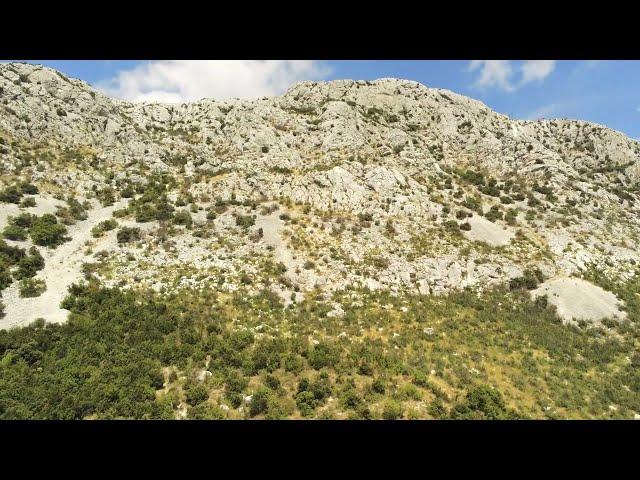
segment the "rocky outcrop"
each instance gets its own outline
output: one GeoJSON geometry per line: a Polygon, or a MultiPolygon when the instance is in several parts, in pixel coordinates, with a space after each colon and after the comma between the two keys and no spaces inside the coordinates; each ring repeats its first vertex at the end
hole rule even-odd
{"type": "MultiPolygon", "coordinates": [[[[0,65],[0,165],[5,185],[17,178],[30,178],[46,192],[93,198],[104,188],[112,188],[117,200],[126,184],[143,190],[153,172],[163,172],[175,180],[173,199],[191,194],[196,227],[207,231],[205,238],[193,238],[193,230],[178,232],[176,249],[160,250],[148,243],[144,262],[123,262],[133,247],[116,245],[111,253],[113,278],[108,282],[174,288],[160,273],[172,265],[190,265],[194,272],[183,272],[179,285],[190,285],[203,276],[231,289],[237,287],[236,269],[255,276],[261,270],[257,259],[274,258],[274,249],[289,263],[282,295],[297,294],[313,288],[331,289],[354,285],[435,293],[468,286],[480,288],[507,281],[534,265],[549,275],[574,274],[595,267],[611,276],[629,278],[640,259],[640,144],[615,131],[588,122],[564,120],[518,121],[492,111],[481,102],[447,91],[404,80],[301,82],[281,96],[250,101],[202,101],[182,104],[132,103],[111,99],[86,84],[45,67],[14,63],[0,65]],[[258,227],[237,228],[234,214],[253,214],[245,205],[279,202],[281,211],[295,219],[268,231],[268,241],[259,236],[258,227]],[[211,221],[203,212],[217,202],[231,202],[229,209],[211,221]]],[[[257,223],[270,226],[282,221],[271,215],[257,223]]],[[[151,224],[149,238],[149,243],[158,224],[151,224]]]]}

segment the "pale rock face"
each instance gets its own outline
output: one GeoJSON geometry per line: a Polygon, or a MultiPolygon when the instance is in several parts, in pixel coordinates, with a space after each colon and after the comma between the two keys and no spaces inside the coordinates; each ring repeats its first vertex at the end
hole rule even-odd
{"type": "Polygon", "coordinates": [[[598,321],[604,318],[610,318],[620,320],[626,318],[626,312],[621,310],[622,305],[615,295],[582,279],[572,278],[558,278],[544,283],[531,294],[535,297],[546,296],[550,304],[556,306],[558,314],[565,322],[571,323],[577,320],[592,321],[598,321]]]}
{"type": "Polygon", "coordinates": [[[171,248],[158,246],[158,223],[138,224],[130,217],[122,223],[142,226],[144,248],[115,245],[108,251],[114,275],[102,281],[125,288],[143,286],[162,291],[168,288],[205,288],[207,281],[231,292],[239,288],[238,271],[257,276],[264,259],[285,263],[287,285],[270,285],[283,299],[298,298],[315,287],[328,291],[354,285],[434,295],[465,287],[488,288],[523,274],[525,268],[539,268],[546,278],[579,274],[593,267],[613,278],[627,280],[635,276],[640,260],[640,144],[615,131],[588,122],[564,120],[516,121],[490,110],[480,102],[445,90],[428,88],[416,82],[395,79],[296,83],[282,96],[251,101],[206,99],[186,104],[132,103],[111,99],[82,82],[40,66],[4,63],[0,68],[0,164],[4,178],[27,175],[44,188],[92,199],[107,184],[117,192],[126,183],[143,189],[154,171],[164,173],[178,181],[171,193],[173,201],[186,192],[195,197],[194,229],[173,234],[171,248]],[[241,202],[266,202],[279,203],[280,211],[257,218],[257,224],[243,231],[236,223],[236,214],[256,214],[241,202]],[[476,171],[497,181],[498,193],[482,188],[463,172],[476,171]],[[205,210],[235,197],[237,203],[208,221],[205,210]],[[471,230],[451,233],[445,222],[468,223],[471,230]],[[167,270],[189,267],[180,279],[168,278],[167,270]],[[500,209],[500,218],[486,218],[491,206],[500,209]],[[289,213],[297,222],[278,220],[280,213],[289,213]],[[193,231],[207,227],[207,236],[196,238],[193,231]],[[264,235],[250,240],[262,226],[264,235]]]}
{"type": "Polygon", "coordinates": [[[512,229],[506,229],[484,218],[477,215],[475,215],[468,219],[468,222],[472,229],[464,233],[467,238],[474,241],[480,241],[492,246],[507,246],[514,236],[512,229]]]}

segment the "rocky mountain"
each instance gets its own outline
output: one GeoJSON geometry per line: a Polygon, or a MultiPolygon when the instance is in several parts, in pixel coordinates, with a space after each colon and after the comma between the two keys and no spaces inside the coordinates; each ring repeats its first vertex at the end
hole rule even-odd
{"type": "MultiPolygon", "coordinates": [[[[315,288],[328,292],[350,286],[436,294],[465,287],[482,288],[511,281],[537,269],[542,279],[564,278],[594,267],[611,278],[631,278],[639,261],[640,205],[640,143],[605,127],[587,122],[566,120],[516,121],[490,110],[483,103],[446,91],[403,80],[303,82],[293,86],[282,96],[251,101],[202,101],[184,104],[132,103],[108,98],[85,83],[44,67],[17,63],[0,65],[0,128],[2,181],[6,188],[26,179],[39,187],[35,207],[5,209],[2,227],[18,211],[54,212],[70,196],[87,203],[87,219],[72,228],[78,259],[68,244],[55,270],[72,262],[64,287],[78,276],[81,263],[91,264],[92,274],[107,284],[125,288],[147,286],[159,290],[200,287],[212,282],[223,290],[233,291],[239,285],[270,286],[288,302],[315,288]],[[118,216],[118,224],[135,229],[135,241],[117,242],[115,230],[94,239],[88,232],[104,217],[104,208],[118,216]],[[158,212],[160,199],[168,212],[158,212]]],[[[6,322],[28,321],[28,307],[9,309],[6,322]]],[[[12,305],[20,302],[12,290],[6,291],[12,305]]]]}
{"type": "Polygon", "coordinates": [[[640,143],[603,126],[574,120],[518,121],[497,113],[471,98],[404,80],[301,82],[280,97],[178,104],[132,103],[109,98],[85,83],[39,65],[0,63],[0,292],[0,418],[640,418],[640,323],[640,143]]]}

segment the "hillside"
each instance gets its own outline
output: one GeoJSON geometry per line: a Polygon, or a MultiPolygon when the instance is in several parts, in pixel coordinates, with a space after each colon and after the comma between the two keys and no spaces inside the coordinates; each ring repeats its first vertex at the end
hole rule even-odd
{"type": "MultiPolygon", "coordinates": [[[[638,267],[640,260],[640,143],[601,125],[571,120],[519,121],[508,118],[467,97],[404,80],[301,82],[280,96],[247,101],[202,101],[184,104],[135,104],[109,98],[85,83],[45,67],[23,64],[0,64],[0,229],[4,231],[0,280],[4,310],[0,328],[23,326],[42,318],[47,323],[0,333],[0,382],[22,382],[47,360],[51,375],[60,375],[52,349],[74,348],[49,342],[69,342],[80,330],[104,347],[132,354],[125,339],[150,336],[138,360],[149,372],[139,380],[148,389],[140,411],[114,407],[70,408],[68,417],[236,417],[268,415],[279,416],[387,417],[492,416],[471,406],[489,401],[501,417],[632,417],[640,412],[637,373],[638,267]],[[29,345],[40,353],[33,362],[20,354],[29,345]],[[93,338],[89,324],[115,343],[93,338]],[[309,372],[313,393],[298,383],[309,372]],[[131,323],[134,316],[163,324],[131,323]],[[175,341],[179,354],[162,350],[175,341]],[[250,395],[265,396],[263,409],[250,395]],[[203,398],[189,399],[190,388],[203,398]]],[[[18,395],[0,399],[0,416],[29,416],[18,395]]],[[[105,385],[87,372],[88,396],[105,385]]]]}

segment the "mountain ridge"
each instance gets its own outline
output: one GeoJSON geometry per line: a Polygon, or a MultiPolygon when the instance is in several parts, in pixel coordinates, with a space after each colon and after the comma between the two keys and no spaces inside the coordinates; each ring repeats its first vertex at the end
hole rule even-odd
{"type": "MultiPolygon", "coordinates": [[[[545,278],[579,274],[594,266],[615,278],[627,278],[634,273],[628,261],[638,261],[640,145],[619,132],[587,122],[566,120],[525,121],[509,119],[476,100],[442,89],[433,89],[413,81],[393,79],[298,82],[282,95],[252,100],[204,100],[179,104],[135,103],[111,99],[81,81],[70,79],[50,68],[25,64],[4,64],[0,66],[0,130],[6,138],[1,162],[5,184],[26,176],[49,195],[72,195],[95,202],[107,190],[118,201],[123,189],[136,191],[128,215],[144,218],[136,206],[154,174],[166,174],[176,184],[165,192],[173,209],[184,195],[192,199],[190,216],[206,233],[235,239],[257,228],[234,227],[232,219],[255,215],[259,224],[265,217],[255,214],[257,205],[275,201],[284,210],[285,220],[270,218],[278,235],[287,235],[287,249],[317,266],[305,270],[292,253],[281,253],[290,263],[279,293],[286,300],[294,286],[303,292],[317,287],[331,290],[355,284],[375,288],[407,289],[434,293],[470,286],[480,288],[512,280],[532,268],[541,269],[545,278]],[[205,210],[220,209],[220,218],[206,219],[205,210]],[[387,259],[376,266],[367,266],[367,257],[387,259]],[[285,219],[297,211],[300,224],[285,219]],[[52,160],[38,161],[35,157],[43,152],[52,160]]],[[[271,255],[266,241],[262,240],[225,260],[226,268],[242,270],[255,246],[258,256],[271,255]]],[[[159,287],[158,269],[168,260],[156,252],[145,285],[159,287]]],[[[113,282],[123,281],[130,286],[138,266],[120,267],[113,282]]],[[[172,260],[187,256],[196,271],[219,268],[192,258],[188,246],[172,260]]],[[[108,262],[112,270],[129,246],[113,245],[108,262]]],[[[152,239],[156,227],[162,230],[166,221],[152,218],[152,227],[142,244],[152,239]]],[[[178,238],[192,239],[190,228],[179,233],[178,238]]],[[[226,286],[234,289],[240,275],[226,286]]]]}

